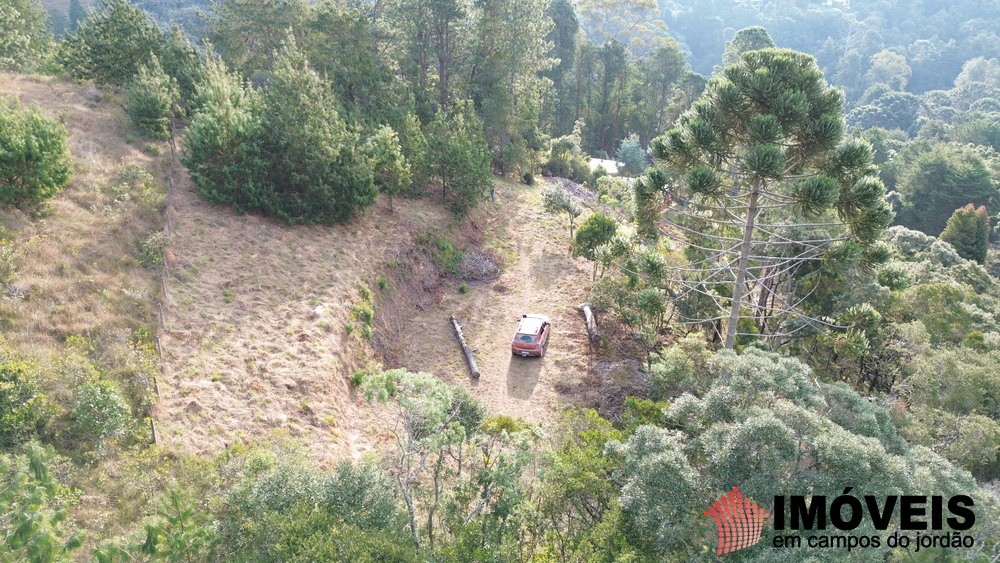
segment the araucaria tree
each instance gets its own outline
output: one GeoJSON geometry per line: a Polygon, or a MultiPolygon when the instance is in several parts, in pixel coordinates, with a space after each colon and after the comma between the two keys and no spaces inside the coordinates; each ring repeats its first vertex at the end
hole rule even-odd
{"type": "Polygon", "coordinates": [[[807,270],[819,276],[822,269],[801,269],[804,264],[820,260],[833,243],[849,244],[863,253],[864,266],[886,256],[874,242],[892,218],[881,182],[876,178],[870,147],[860,142],[844,142],[843,94],[827,84],[811,56],[789,50],[767,49],[744,53],[739,63],[726,67],[689,111],[682,115],[676,127],[652,143],[653,154],[663,166],[683,178],[677,192],[678,202],[667,216],[666,235],[685,247],[689,263],[674,273],[674,299],[709,297],[709,306],[681,314],[686,323],[711,324],[729,349],[734,347],[738,334],[780,337],[827,321],[804,316],[801,306],[818,285],[815,280],[804,284],[801,275],[807,270]],[[794,318],[801,322],[793,323],[782,322],[794,318]]]}

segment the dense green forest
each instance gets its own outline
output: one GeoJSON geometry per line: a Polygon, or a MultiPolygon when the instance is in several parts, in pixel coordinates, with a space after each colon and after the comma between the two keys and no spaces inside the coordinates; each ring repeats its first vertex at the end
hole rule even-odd
{"type": "MultiPolygon", "coordinates": [[[[491,199],[497,177],[531,188],[544,182],[543,209],[569,224],[571,254],[593,270],[589,298],[603,325],[598,357],[618,367],[608,386],[620,401],[565,408],[549,428],[487,409],[472,390],[402,366],[368,365],[347,377],[359,401],[384,411],[379,453],[322,467],[291,440],[252,435],[212,457],[181,454],[148,444],[157,368],[150,326],[139,326],[113,343],[70,329],[49,334],[61,346],[54,356],[0,339],[0,561],[146,561],[651,561],[722,560],[706,507],[735,486],[770,511],[775,497],[801,495],[814,499],[969,495],[976,507],[967,545],[914,550],[886,545],[887,536],[906,528],[898,512],[882,527],[870,518],[840,534],[880,538],[881,548],[774,547],[775,536],[806,537],[811,531],[765,529],[762,542],[728,557],[760,561],[996,561],[1000,554],[1000,96],[1000,3],[971,0],[952,2],[553,0],[103,0],[95,4],[6,0],[0,7],[0,71],[60,77],[120,102],[134,135],[156,156],[175,147],[204,205],[274,218],[284,225],[344,225],[375,213],[374,202],[405,198],[439,201],[459,227],[491,199]],[[118,499],[91,521],[75,507],[102,494],[118,499]],[[590,158],[615,159],[621,175],[590,167],[590,158]],[[584,201],[552,177],[572,179],[592,200],[584,201]]],[[[34,221],[59,222],[58,208],[47,204],[82,167],[71,162],[65,125],[30,104],[0,96],[0,205],[34,221]]],[[[109,192],[127,213],[152,217],[164,210],[147,171],[125,167],[109,192]]],[[[0,280],[5,300],[20,299],[15,281],[23,253],[13,223],[0,225],[0,280]]],[[[366,284],[351,316],[372,340],[372,292],[366,284]]],[[[164,241],[149,237],[135,262],[161,268],[164,241]]],[[[455,251],[446,240],[429,243],[437,258],[455,251]]],[[[15,325],[7,305],[0,307],[0,327],[15,325]]]]}

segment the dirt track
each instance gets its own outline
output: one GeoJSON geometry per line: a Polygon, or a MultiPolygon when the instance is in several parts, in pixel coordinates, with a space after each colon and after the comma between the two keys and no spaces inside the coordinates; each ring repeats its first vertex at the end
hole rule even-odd
{"type": "Polygon", "coordinates": [[[596,385],[588,379],[590,356],[586,332],[581,316],[576,307],[585,300],[590,281],[589,263],[568,257],[568,232],[562,219],[547,214],[541,209],[540,186],[498,185],[496,203],[489,203],[487,232],[495,244],[506,247],[509,263],[497,281],[470,285],[467,294],[459,293],[458,282],[447,283],[438,303],[423,310],[414,309],[410,318],[403,320],[400,364],[412,370],[430,372],[451,383],[465,385],[487,406],[491,414],[502,414],[538,423],[547,423],[559,409],[567,404],[590,404],[595,398],[596,385]],[[521,313],[543,313],[552,319],[554,329],[544,358],[522,358],[511,356],[510,343],[521,313]],[[477,350],[476,359],[482,375],[478,381],[472,380],[448,320],[450,313],[458,316],[471,347],[477,350]]]}

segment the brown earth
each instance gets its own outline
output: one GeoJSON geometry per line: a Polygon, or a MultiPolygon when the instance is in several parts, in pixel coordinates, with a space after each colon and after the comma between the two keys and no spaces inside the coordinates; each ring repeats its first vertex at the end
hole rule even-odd
{"type": "Polygon", "coordinates": [[[484,203],[482,223],[486,247],[495,247],[507,262],[499,279],[488,283],[469,283],[467,293],[461,293],[458,280],[446,281],[434,302],[394,312],[398,325],[398,338],[390,348],[395,365],[435,374],[443,380],[465,386],[488,407],[491,414],[501,414],[545,425],[567,404],[596,404],[599,382],[591,376],[592,359],[584,323],[576,306],[585,301],[590,282],[589,263],[568,256],[568,231],[562,219],[543,212],[540,192],[545,186],[529,187],[497,182],[497,203],[484,203]],[[554,329],[544,358],[520,358],[511,355],[510,344],[522,313],[540,313],[551,317],[554,329]],[[476,350],[475,356],[481,376],[479,380],[472,379],[448,318],[453,314],[459,319],[470,346],[476,350]]]}
{"type": "Polygon", "coordinates": [[[0,310],[4,338],[20,350],[41,357],[61,354],[65,338],[78,334],[97,344],[100,352],[126,349],[134,330],[155,324],[154,302],[159,288],[157,272],[138,263],[140,244],[146,237],[162,228],[161,208],[168,161],[165,144],[144,142],[136,136],[115,96],[103,96],[99,102],[88,98],[85,87],[48,77],[0,73],[0,95],[19,99],[23,107],[37,106],[49,118],[58,120],[66,126],[73,170],[68,185],[44,205],[41,213],[32,214],[12,207],[0,208],[0,223],[13,241],[13,258],[0,266],[1,281],[0,310]],[[155,185],[143,194],[113,189],[126,165],[140,167],[152,174],[155,185]]]}

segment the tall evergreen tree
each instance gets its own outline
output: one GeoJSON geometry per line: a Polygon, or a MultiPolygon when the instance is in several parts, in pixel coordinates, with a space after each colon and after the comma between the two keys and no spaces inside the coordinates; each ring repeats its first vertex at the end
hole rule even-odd
{"type": "Polygon", "coordinates": [[[538,137],[533,131],[538,121],[538,102],[542,87],[538,74],[552,65],[547,53],[551,47],[544,39],[552,28],[552,22],[544,15],[544,5],[533,0],[497,0],[480,3],[476,21],[476,43],[473,68],[470,78],[470,92],[483,123],[486,140],[493,154],[494,167],[503,175],[518,166],[530,166],[526,153],[539,146],[527,146],[538,137]]]}
{"type": "Polygon", "coordinates": [[[105,0],[100,10],[92,12],[80,25],[76,33],[64,39],[60,44],[59,59],[75,78],[94,81],[102,84],[123,85],[135,74],[140,66],[149,61],[151,54],[159,55],[162,38],[160,30],[149,18],[147,14],[126,0],[105,0]]]}
{"type": "Polygon", "coordinates": [[[944,230],[939,237],[953,246],[960,256],[967,259],[976,261],[980,264],[985,264],[989,243],[989,235],[990,219],[985,206],[976,207],[970,204],[956,210],[949,219],[944,230]]]}
{"type": "Polygon", "coordinates": [[[30,70],[39,62],[52,43],[52,34],[47,25],[47,13],[37,0],[5,0],[0,6],[0,66],[0,70],[30,70]]]}
{"type": "MultiPolygon", "coordinates": [[[[868,250],[872,261],[881,256],[872,245],[892,218],[881,183],[875,176],[870,147],[856,142],[843,144],[843,101],[840,92],[826,84],[812,57],[789,50],[770,49],[745,53],[738,64],[726,67],[674,129],[653,143],[654,155],[670,170],[683,178],[681,203],[671,215],[670,235],[687,248],[694,275],[678,275],[679,293],[707,295],[715,304],[714,312],[704,317],[684,319],[696,323],[712,323],[722,338],[722,325],[725,320],[724,345],[732,350],[741,331],[741,319],[748,319],[760,334],[787,335],[789,328],[780,326],[780,320],[800,316],[802,297],[791,282],[802,264],[820,259],[832,242],[851,237],[868,250]]],[[[814,326],[822,321],[805,318],[805,326],[814,326]]]]}

